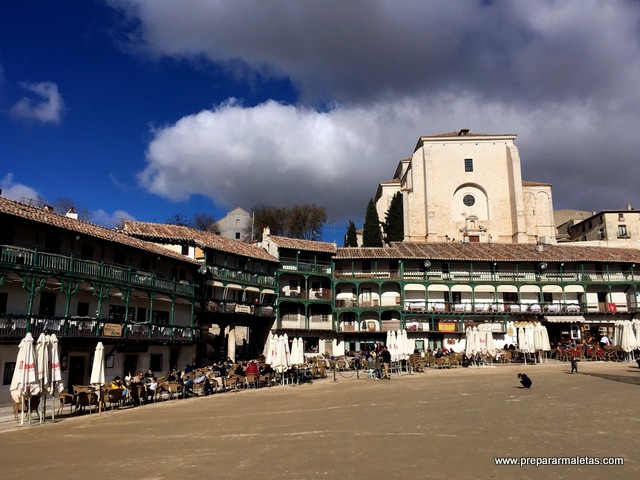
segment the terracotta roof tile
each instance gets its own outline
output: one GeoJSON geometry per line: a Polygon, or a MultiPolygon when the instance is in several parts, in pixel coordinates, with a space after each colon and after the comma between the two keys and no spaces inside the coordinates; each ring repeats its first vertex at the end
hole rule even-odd
{"type": "Polygon", "coordinates": [[[117,243],[131,247],[141,249],[156,254],[190,263],[199,263],[175,252],[149,242],[128,236],[120,231],[110,229],[83,221],[71,218],[54,212],[48,211],[6,198],[0,196],[0,213],[18,217],[46,225],[63,229],[105,241],[117,243]]]}
{"type": "Polygon", "coordinates": [[[183,226],[134,221],[126,221],[124,228],[125,233],[132,236],[145,238],[152,241],[172,241],[178,243],[183,243],[197,245],[204,248],[208,248],[244,257],[273,262],[277,262],[277,259],[269,254],[263,249],[257,246],[234,240],[224,238],[215,234],[183,226]]]}
{"type": "Polygon", "coordinates": [[[392,242],[391,246],[380,248],[337,248],[335,259],[372,259],[376,258],[385,259],[428,259],[457,261],[483,261],[490,260],[508,262],[546,261],[547,262],[609,262],[640,263],[640,249],[548,245],[543,245],[543,252],[537,252],[535,244],[498,244],[476,243],[428,243],[392,242]]]}
{"type": "Polygon", "coordinates": [[[268,238],[274,243],[280,247],[284,248],[327,253],[335,253],[336,249],[336,245],[332,243],[298,239],[276,236],[269,236],[268,238]]]}
{"type": "Polygon", "coordinates": [[[551,183],[541,182],[529,181],[523,180],[522,183],[523,186],[552,186],[552,184],[551,183]]]}

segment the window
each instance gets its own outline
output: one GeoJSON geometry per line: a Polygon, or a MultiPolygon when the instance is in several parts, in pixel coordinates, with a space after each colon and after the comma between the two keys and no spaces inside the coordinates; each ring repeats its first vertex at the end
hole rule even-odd
{"type": "Polygon", "coordinates": [[[126,265],[126,253],[122,251],[117,251],[115,252],[114,253],[114,263],[118,265],[122,265],[122,266],[126,265]]]}
{"type": "Polygon", "coordinates": [[[4,364],[3,385],[10,385],[11,383],[16,364],[16,362],[5,362],[4,364]]]}
{"type": "Polygon", "coordinates": [[[517,304],[518,302],[518,294],[514,292],[503,292],[503,297],[504,303],[509,304],[517,304]]]}
{"type": "Polygon", "coordinates": [[[463,199],[463,202],[466,206],[470,207],[474,205],[475,203],[475,197],[474,199],[473,195],[465,195],[463,199]]]}
{"type": "Polygon", "coordinates": [[[81,256],[83,259],[92,260],[94,255],[94,248],[92,245],[88,244],[83,244],[81,248],[81,256]]]}
{"type": "Polygon", "coordinates": [[[6,312],[8,298],[8,294],[4,292],[0,292],[0,314],[5,314],[6,312]]]}
{"type": "Polygon", "coordinates": [[[14,243],[14,227],[5,223],[0,223],[0,244],[8,244],[10,245],[14,243]]]}
{"type": "Polygon", "coordinates": [[[164,371],[163,366],[163,354],[150,354],[150,362],[149,367],[152,371],[157,372],[162,372],[164,371]]]}
{"type": "Polygon", "coordinates": [[[623,213],[619,213],[618,216],[618,221],[624,221],[625,219],[624,220],[624,215],[623,213]]]}
{"type": "Polygon", "coordinates": [[[189,245],[182,245],[181,248],[181,254],[187,256],[189,255],[189,245]]]}
{"type": "Polygon", "coordinates": [[[167,311],[160,311],[154,310],[153,313],[152,323],[158,325],[168,325],[169,323],[169,312],[167,311]]]}
{"type": "Polygon", "coordinates": [[[140,266],[141,270],[150,271],[151,269],[151,261],[149,258],[145,257],[144,257],[140,259],[140,266]]]}
{"type": "Polygon", "coordinates": [[[626,225],[618,225],[618,238],[628,238],[628,234],[627,230],[626,225]]]}
{"type": "Polygon", "coordinates": [[[236,232],[235,234],[235,238],[236,240],[240,240],[241,236],[240,232],[236,232]]]}
{"type": "Polygon", "coordinates": [[[89,303],[87,302],[78,302],[77,307],[77,315],[80,317],[88,317],[89,315],[89,303]]]}
{"type": "Polygon", "coordinates": [[[469,158],[468,158],[464,160],[465,172],[473,172],[473,159],[469,158]]]}
{"type": "Polygon", "coordinates": [[[39,310],[38,312],[40,316],[49,317],[53,316],[55,314],[56,304],[56,293],[41,291],[39,310]]]}

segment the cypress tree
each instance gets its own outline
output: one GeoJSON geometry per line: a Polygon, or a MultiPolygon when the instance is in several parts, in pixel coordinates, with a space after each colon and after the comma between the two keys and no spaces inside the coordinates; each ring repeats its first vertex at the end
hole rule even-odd
{"type": "Polygon", "coordinates": [[[403,201],[401,192],[397,192],[392,198],[390,205],[385,217],[384,229],[385,233],[385,240],[388,245],[391,242],[399,242],[403,241],[404,237],[403,201]]]}
{"type": "Polygon", "coordinates": [[[383,242],[380,222],[373,199],[370,199],[367,209],[365,218],[363,234],[363,247],[383,247],[383,242]]]}
{"type": "Polygon", "coordinates": [[[347,229],[347,234],[346,232],[344,247],[357,247],[357,233],[355,225],[353,221],[349,219],[349,225],[347,229]]]}

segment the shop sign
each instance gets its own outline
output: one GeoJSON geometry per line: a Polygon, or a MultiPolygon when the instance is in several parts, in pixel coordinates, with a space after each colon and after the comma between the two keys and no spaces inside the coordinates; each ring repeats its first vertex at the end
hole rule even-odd
{"type": "Polygon", "coordinates": [[[441,332],[455,332],[456,330],[457,324],[452,322],[445,323],[443,322],[439,322],[438,325],[438,331],[441,332]]]}
{"type": "Polygon", "coordinates": [[[103,336],[108,337],[121,337],[122,335],[122,325],[118,324],[106,323],[103,328],[103,336]]]}

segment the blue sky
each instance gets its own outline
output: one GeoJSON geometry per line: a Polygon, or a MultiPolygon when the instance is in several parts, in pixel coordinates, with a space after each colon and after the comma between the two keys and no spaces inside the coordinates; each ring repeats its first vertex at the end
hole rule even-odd
{"type": "MultiPolygon", "coordinates": [[[[90,211],[94,222],[111,226],[122,217],[161,222],[176,214],[210,213],[218,218],[237,206],[248,209],[257,204],[280,206],[309,203],[326,206],[340,242],[350,218],[361,228],[366,206],[380,182],[390,179],[399,160],[411,154],[419,136],[467,128],[480,133],[517,133],[524,180],[552,182],[555,209],[621,209],[629,202],[639,208],[637,160],[640,138],[635,132],[640,106],[640,3],[629,1],[601,2],[586,0],[520,2],[500,1],[302,1],[132,0],[40,1],[0,2],[0,187],[8,197],[69,198],[90,211]]],[[[333,240],[333,225],[326,226],[324,239],[333,240]]]]}

